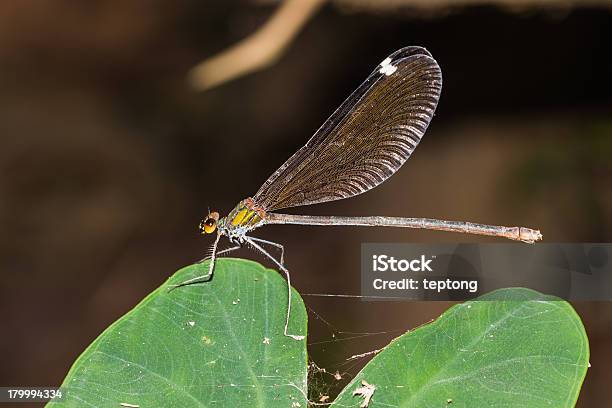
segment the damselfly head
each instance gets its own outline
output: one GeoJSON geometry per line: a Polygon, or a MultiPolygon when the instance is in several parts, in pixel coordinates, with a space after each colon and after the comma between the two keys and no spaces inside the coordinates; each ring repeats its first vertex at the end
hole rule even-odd
{"type": "Polygon", "coordinates": [[[217,222],[219,219],[219,213],[215,211],[211,212],[210,211],[205,219],[200,222],[199,229],[201,234],[211,234],[216,230],[217,226],[217,222]]]}

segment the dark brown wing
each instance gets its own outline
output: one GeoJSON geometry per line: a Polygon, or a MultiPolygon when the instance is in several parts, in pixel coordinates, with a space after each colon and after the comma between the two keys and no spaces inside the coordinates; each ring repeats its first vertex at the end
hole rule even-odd
{"type": "Polygon", "coordinates": [[[287,160],[261,187],[254,197],[255,202],[268,211],[347,198],[366,192],[380,184],[397,171],[410,156],[424,134],[433,115],[441,92],[442,78],[439,66],[426,49],[418,47],[406,47],[395,52],[382,62],[374,71],[339,107],[303,147],[287,160]]]}

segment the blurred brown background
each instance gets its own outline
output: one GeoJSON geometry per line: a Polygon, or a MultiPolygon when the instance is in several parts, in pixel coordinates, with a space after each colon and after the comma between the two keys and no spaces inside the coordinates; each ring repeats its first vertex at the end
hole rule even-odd
{"type": "MultiPolygon", "coordinates": [[[[1,385],[59,385],[74,359],[103,330],[179,268],[200,258],[211,241],[197,235],[197,224],[209,206],[225,213],[256,189],[290,154],[300,147],[335,108],[389,53],[408,44],[428,47],[443,69],[444,86],[437,114],[419,148],[402,170],[380,188],[354,199],[299,209],[307,214],[422,216],[541,228],[546,242],[608,242],[612,240],[612,190],[610,186],[612,143],[612,11],[604,5],[519,1],[487,6],[472,2],[450,8],[443,1],[427,8],[400,5],[407,2],[339,2],[322,5],[272,66],[201,93],[192,90],[186,77],[192,67],[255,32],[276,11],[276,2],[132,1],[5,1],[0,7],[0,247],[2,325],[0,377],[1,385]]],[[[284,243],[294,285],[303,293],[359,293],[359,251],[361,242],[488,242],[492,239],[438,232],[317,227],[269,226],[256,235],[284,243]]],[[[311,315],[311,343],[311,357],[319,366],[351,376],[364,363],[342,363],[349,356],[381,347],[403,330],[425,323],[450,306],[446,303],[382,303],[305,297],[307,304],[334,328],[311,315]],[[334,342],[333,331],[387,333],[334,342]]],[[[591,346],[591,364],[578,406],[612,406],[608,383],[612,361],[612,303],[575,303],[586,326],[591,346]]],[[[246,251],[239,255],[264,260],[246,251]]]]}

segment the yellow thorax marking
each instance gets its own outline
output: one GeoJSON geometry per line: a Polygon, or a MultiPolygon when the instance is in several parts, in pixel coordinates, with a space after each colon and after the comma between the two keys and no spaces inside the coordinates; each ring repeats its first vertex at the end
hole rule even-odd
{"type": "Polygon", "coordinates": [[[251,218],[255,215],[255,211],[250,210],[247,208],[242,208],[236,215],[232,220],[231,222],[233,226],[244,225],[246,225],[251,218]]]}

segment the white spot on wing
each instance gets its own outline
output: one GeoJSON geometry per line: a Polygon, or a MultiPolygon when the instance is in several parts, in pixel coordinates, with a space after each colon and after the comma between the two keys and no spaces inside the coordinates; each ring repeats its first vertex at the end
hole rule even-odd
{"type": "Polygon", "coordinates": [[[391,64],[391,58],[388,57],[380,64],[381,68],[379,69],[379,73],[386,74],[384,75],[388,76],[394,73],[397,69],[397,67],[391,64]]]}

